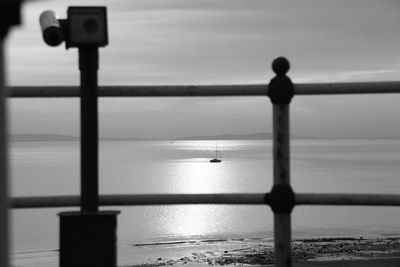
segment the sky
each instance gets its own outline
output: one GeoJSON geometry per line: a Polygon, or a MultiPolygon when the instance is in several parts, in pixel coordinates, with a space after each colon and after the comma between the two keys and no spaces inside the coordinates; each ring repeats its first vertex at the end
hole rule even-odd
{"type": "MultiPolygon", "coordinates": [[[[292,62],[289,75],[295,83],[378,81],[397,81],[400,76],[400,35],[398,30],[400,23],[400,2],[395,0],[171,0],[86,0],[84,5],[106,5],[108,13],[109,46],[100,49],[99,85],[186,84],[267,84],[273,76],[270,66],[273,59],[279,56],[286,56],[292,62]]],[[[194,135],[233,134],[272,131],[272,108],[268,97],[202,97],[196,98],[105,98],[99,99],[100,119],[100,134],[104,137],[169,138],[194,135]]],[[[311,96],[295,96],[291,106],[291,119],[292,133],[305,136],[350,138],[363,137],[400,137],[400,94],[381,95],[311,96]]],[[[23,4],[23,25],[13,30],[7,43],[8,85],[79,85],[77,49],[65,50],[64,45],[49,47],[42,40],[38,19],[41,12],[49,9],[55,11],[61,18],[65,18],[68,6],[81,5],[83,1],[45,0],[23,4]]],[[[9,122],[12,134],[37,133],[79,135],[79,99],[11,99],[9,103],[11,118],[9,122]]]]}

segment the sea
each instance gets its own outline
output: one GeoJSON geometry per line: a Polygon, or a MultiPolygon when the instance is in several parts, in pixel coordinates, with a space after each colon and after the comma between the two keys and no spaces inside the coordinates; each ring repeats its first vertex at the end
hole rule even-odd
{"type": "MultiPolygon", "coordinates": [[[[99,149],[99,170],[100,194],[217,193],[266,193],[271,190],[273,178],[272,140],[182,140],[138,141],[121,140],[117,141],[101,141],[99,149]],[[222,163],[209,163],[210,159],[214,157],[217,144],[222,163]]],[[[137,263],[153,256],[150,247],[154,245],[178,244],[234,240],[264,240],[273,238],[273,214],[268,206],[234,205],[160,205],[162,206],[101,207],[102,210],[119,210],[118,223],[118,265],[125,265],[137,263]]],[[[400,191],[400,139],[293,139],[291,143],[291,182],[295,193],[363,193],[396,194],[400,191]]],[[[12,196],[41,196],[78,195],[80,191],[80,154],[78,142],[10,142],[10,188],[12,196]]],[[[400,219],[398,207],[335,206],[296,206],[292,214],[293,237],[382,235],[400,234],[400,219]]],[[[13,266],[57,266],[58,256],[59,212],[79,209],[78,208],[17,209],[11,210],[11,222],[12,258],[13,266]]]]}

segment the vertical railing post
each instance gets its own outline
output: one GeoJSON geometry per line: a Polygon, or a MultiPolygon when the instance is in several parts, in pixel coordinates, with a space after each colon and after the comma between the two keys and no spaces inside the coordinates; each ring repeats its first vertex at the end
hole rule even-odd
{"type": "Polygon", "coordinates": [[[294,193],[290,185],[290,145],[289,116],[289,105],[294,93],[293,85],[290,79],[286,74],[290,67],[289,61],[281,57],[273,61],[272,67],[276,75],[271,81],[268,90],[268,94],[273,104],[273,168],[274,184],[270,194],[271,201],[270,204],[274,214],[274,244],[275,266],[280,267],[288,267],[292,266],[291,251],[291,212],[294,206],[295,201],[294,197],[294,193]]]}
{"type": "Polygon", "coordinates": [[[20,22],[20,11],[21,1],[13,1],[1,0],[0,3],[0,266],[5,267],[9,267],[9,255],[10,251],[9,238],[9,221],[8,210],[9,206],[8,187],[8,159],[7,150],[8,146],[7,137],[7,114],[6,99],[7,93],[5,90],[5,71],[4,44],[9,28],[13,25],[18,25],[20,22]]]}

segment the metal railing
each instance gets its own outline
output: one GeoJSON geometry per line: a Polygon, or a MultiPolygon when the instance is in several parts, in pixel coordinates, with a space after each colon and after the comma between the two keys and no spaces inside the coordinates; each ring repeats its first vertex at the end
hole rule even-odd
{"type": "MultiPolygon", "coordinates": [[[[293,84],[286,74],[289,69],[289,62],[283,58],[279,58],[273,62],[273,70],[277,75],[271,81],[269,85],[209,85],[187,86],[100,86],[98,96],[103,97],[190,97],[213,96],[269,96],[273,104],[273,155],[274,185],[270,192],[253,194],[184,194],[100,195],[99,204],[103,206],[148,205],[210,204],[253,205],[270,205],[274,213],[275,266],[291,266],[291,213],[293,208],[298,205],[363,205],[386,206],[400,206],[400,195],[364,194],[328,194],[294,193],[290,184],[290,145],[289,108],[292,97],[296,95],[351,94],[392,93],[400,93],[400,82],[344,83],[298,84],[293,84]]],[[[11,198],[10,208],[43,208],[80,206],[80,196],[47,196],[45,197],[19,197],[11,198]]],[[[16,86],[8,88],[12,97],[79,97],[79,87],[67,86],[27,87],[16,86]]]]}
{"type": "MultiPolygon", "coordinates": [[[[270,193],[255,193],[245,194],[235,193],[233,194],[140,194],[128,195],[124,194],[108,195],[101,195],[98,203],[102,206],[129,206],[152,205],[171,205],[194,204],[212,204],[247,205],[270,205],[270,193]]],[[[300,193],[295,194],[295,205],[330,205],[381,206],[400,206],[400,195],[390,194],[336,194],[300,193]]],[[[25,197],[15,197],[10,199],[10,208],[18,209],[33,208],[79,207],[80,203],[80,196],[59,196],[25,197]]]]}
{"type": "MultiPolygon", "coordinates": [[[[171,85],[165,86],[161,85],[131,86],[99,86],[98,96],[103,97],[185,97],[226,96],[268,96],[268,86],[264,84],[260,85],[256,85],[171,85]]],[[[400,93],[400,82],[356,82],[354,83],[318,83],[294,84],[294,94],[299,95],[316,95],[339,94],[372,94],[395,93],[400,93]]],[[[80,97],[80,90],[78,86],[14,86],[8,88],[12,98],[24,98],[61,97],[80,97]]]]}

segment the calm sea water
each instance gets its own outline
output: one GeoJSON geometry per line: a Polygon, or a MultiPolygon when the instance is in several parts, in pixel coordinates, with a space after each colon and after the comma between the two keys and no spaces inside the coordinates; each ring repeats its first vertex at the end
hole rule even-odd
{"type": "MultiPolygon", "coordinates": [[[[168,193],[224,193],[269,192],[272,185],[272,141],[239,140],[225,141],[204,141],[105,141],[100,144],[100,193],[105,194],[168,193]],[[210,164],[209,159],[213,157],[216,142],[223,158],[222,164],[210,164]]],[[[293,140],[291,146],[291,179],[295,192],[366,193],[398,193],[400,189],[400,140],[363,139],[359,140],[293,140]]],[[[189,239],[272,237],[272,213],[268,206],[181,205],[177,206],[111,207],[122,211],[118,219],[118,241],[120,257],[124,257],[123,250],[134,244],[189,239]]],[[[12,196],[31,196],[79,194],[79,144],[74,142],[18,142],[11,144],[11,170],[12,196]]],[[[377,234],[400,233],[400,219],[398,208],[382,207],[295,207],[292,222],[295,236],[377,234]]],[[[12,238],[15,253],[30,251],[47,251],[58,248],[58,213],[60,209],[12,210],[12,238]]]]}

